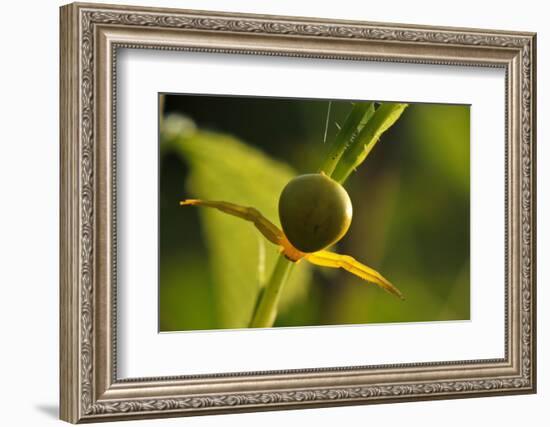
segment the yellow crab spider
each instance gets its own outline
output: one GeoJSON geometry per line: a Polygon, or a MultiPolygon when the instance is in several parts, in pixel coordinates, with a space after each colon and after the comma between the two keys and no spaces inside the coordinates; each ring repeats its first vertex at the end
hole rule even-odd
{"type": "Polygon", "coordinates": [[[283,230],[280,229],[255,208],[242,206],[228,202],[193,199],[187,199],[180,202],[182,206],[190,205],[214,208],[224,213],[252,222],[262,235],[273,244],[278,245],[283,255],[292,262],[296,263],[304,259],[317,266],[343,269],[370,283],[376,284],[393,295],[403,299],[401,292],[377,271],[359,262],[351,256],[339,254],[325,250],[325,248],[335,243],[343,237],[350,226],[352,213],[351,202],[347,193],[341,185],[324,174],[303,174],[291,180],[283,190],[279,200],[279,214],[283,230]]]}

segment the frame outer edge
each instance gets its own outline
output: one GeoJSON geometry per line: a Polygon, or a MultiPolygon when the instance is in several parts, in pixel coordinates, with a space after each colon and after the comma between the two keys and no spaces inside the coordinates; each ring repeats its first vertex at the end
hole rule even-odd
{"type": "Polygon", "coordinates": [[[531,99],[530,108],[531,148],[531,218],[531,228],[532,232],[531,241],[531,326],[531,388],[533,393],[537,393],[538,378],[537,373],[537,270],[537,165],[537,61],[537,33],[533,33],[531,37],[530,46],[530,58],[531,62],[530,75],[530,81],[531,85],[530,89],[531,99]]]}
{"type": "Polygon", "coordinates": [[[78,75],[79,71],[78,56],[78,28],[77,9],[73,4],[60,7],[60,37],[59,41],[60,55],[60,90],[59,96],[60,108],[59,132],[60,136],[60,254],[60,292],[59,296],[60,306],[59,342],[60,348],[60,369],[59,373],[60,385],[60,394],[59,419],[75,424],[79,419],[79,330],[79,282],[78,278],[79,264],[79,250],[78,227],[79,198],[78,191],[78,148],[79,144],[78,133],[78,75]]]}

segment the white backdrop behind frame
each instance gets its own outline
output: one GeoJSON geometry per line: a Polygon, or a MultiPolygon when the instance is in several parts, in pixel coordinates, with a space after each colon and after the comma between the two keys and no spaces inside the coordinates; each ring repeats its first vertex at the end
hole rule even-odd
{"type": "Polygon", "coordinates": [[[502,358],[504,354],[504,307],[505,285],[504,235],[505,225],[505,69],[468,67],[218,54],[129,49],[119,49],[117,55],[117,230],[118,249],[117,270],[117,360],[118,378],[128,378],[369,365],[502,358]],[[198,94],[257,96],[471,104],[470,174],[471,186],[471,321],[381,324],[164,333],[158,333],[158,136],[157,109],[159,92],[198,94]]]}

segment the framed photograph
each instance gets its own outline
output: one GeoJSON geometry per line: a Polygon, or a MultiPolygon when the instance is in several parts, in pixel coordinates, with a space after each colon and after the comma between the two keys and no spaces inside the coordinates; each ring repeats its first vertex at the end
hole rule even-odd
{"type": "Polygon", "coordinates": [[[60,418],[71,423],[527,393],[536,392],[536,333],[535,33],[435,27],[73,3],[61,8],[61,151],[60,418]]]}

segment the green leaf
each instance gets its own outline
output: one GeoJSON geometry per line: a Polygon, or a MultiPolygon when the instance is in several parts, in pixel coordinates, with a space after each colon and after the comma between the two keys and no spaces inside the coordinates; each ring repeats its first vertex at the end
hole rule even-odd
{"type": "Polygon", "coordinates": [[[159,312],[160,330],[164,332],[169,331],[208,329],[216,328],[216,316],[215,303],[211,286],[204,286],[210,281],[206,260],[199,259],[199,254],[193,253],[183,259],[179,259],[175,257],[163,258],[161,265],[162,289],[159,294],[160,301],[159,306],[163,308],[159,312]]]}
{"type": "MultiPolygon", "coordinates": [[[[230,136],[209,132],[195,131],[179,133],[164,133],[163,144],[181,154],[190,167],[191,172],[186,183],[186,191],[182,188],[181,199],[192,198],[226,201],[246,206],[254,207],[275,224],[280,225],[278,217],[278,199],[283,187],[296,174],[288,165],[272,159],[262,152],[230,136]]],[[[216,328],[239,328],[248,326],[262,281],[261,274],[265,257],[265,273],[270,275],[278,255],[278,247],[266,241],[262,243],[258,240],[260,234],[250,222],[210,209],[189,206],[181,209],[198,209],[209,253],[209,261],[214,279],[214,291],[219,323],[216,328]],[[262,250],[260,244],[265,244],[265,254],[262,250]]],[[[310,272],[306,263],[300,263],[294,270],[282,293],[279,307],[280,311],[305,297],[310,278],[310,272]]],[[[173,200],[177,205],[180,200],[173,200]]],[[[182,233],[181,229],[173,231],[182,233]]]]}
{"type": "Polygon", "coordinates": [[[382,134],[394,124],[404,111],[408,104],[394,103],[382,103],[376,110],[370,119],[351,143],[340,159],[331,176],[335,180],[339,182],[344,182],[351,173],[354,170],[363,162],[374,147],[382,134]]]}
{"type": "Polygon", "coordinates": [[[324,162],[320,169],[322,171],[329,176],[332,174],[341,157],[353,140],[366,124],[375,111],[373,102],[361,102],[355,104],[330,146],[324,162]]]}

